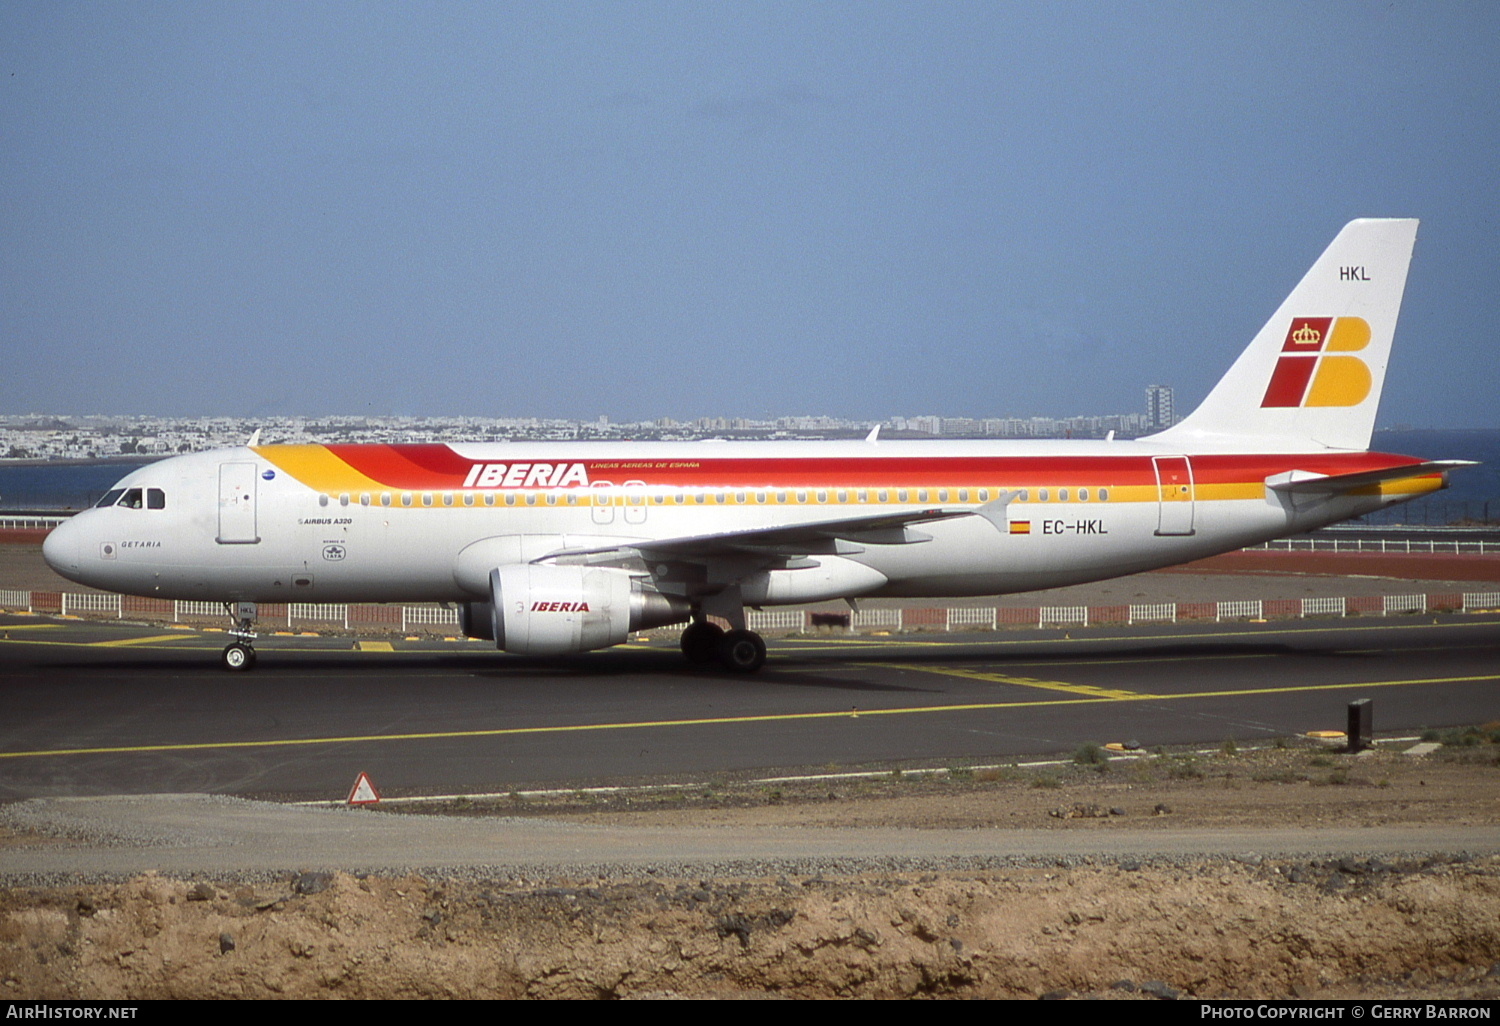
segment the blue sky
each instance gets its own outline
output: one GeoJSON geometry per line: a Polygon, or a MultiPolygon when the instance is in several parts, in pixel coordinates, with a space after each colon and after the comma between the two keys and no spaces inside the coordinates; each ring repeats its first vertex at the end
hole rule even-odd
{"type": "Polygon", "coordinates": [[[1174,384],[1181,410],[1200,399],[1341,226],[1357,215],[1423,218],[1380,423],[1499,427],[1500,5],[1484,3],[1175,4],[1081,3],[66,3],[7,0],[0,17],[0,413],[389,414],[642,418],[826,413],[843,417],[1053,415],[1142,409],[1145,384],[1174,384]]]}

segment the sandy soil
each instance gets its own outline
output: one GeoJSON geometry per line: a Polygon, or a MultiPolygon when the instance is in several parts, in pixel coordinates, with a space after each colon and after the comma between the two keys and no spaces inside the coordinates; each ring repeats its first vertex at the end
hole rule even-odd
{"type": "MultiPolygon", "coordinates": [[[[1500,998],[1500,857],[1435,854],[1389,861],[1367,855],[1315,860],[1084,858],[1026,862],[977,871],[675,878],[642,872],[588,878],[356,877],[341,873],[244,880],[216,876],[209,866],[194,880],[157,877],[0,891],[0,994],[7,998],[458,997],[989,997],[1500,998]]],[[[784,785],[705,783],[701,789],[448,806],[447,813],[545,816],[585,822],[724,824],[770,829],[785,825],[993,826],[1142,833],[1201,826],[1365,826],[1500,822],[1500,730],[1491,725],[1418,760],[1390,750],[1351,758],[1298,742],[1259,752],[1172,753],[1101,768],[1082,750],[1079,764],[1031,769],[979,769],[939,778],[895,777],[784,785]]]]}

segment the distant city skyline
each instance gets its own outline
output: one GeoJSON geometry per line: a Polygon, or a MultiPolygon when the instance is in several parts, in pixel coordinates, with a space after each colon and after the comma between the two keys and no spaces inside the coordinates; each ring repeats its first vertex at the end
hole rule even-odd
{"type": "Polygon", "coordinates": [[[1489,187],[1500,164],[1500,5],[1459,3],[1047,4],[831,2],[430,5],[380,0],[250,5],[104,0],[84,5],[15,0],[0,6],[0,347],[0,408],[273,418],[313,411],[647,420],[655,416],[768,418],[803,409],[852,420],[927,409],[955,419],[1079,410],[1136,410],[1148,383],[1172,381],[1181,412],[1205,395],[1339,229],[1355,216],[1409,216],[1423,219],[1381,411],[1383,422],[1499,426],[1500,192],[1489,187]]]}

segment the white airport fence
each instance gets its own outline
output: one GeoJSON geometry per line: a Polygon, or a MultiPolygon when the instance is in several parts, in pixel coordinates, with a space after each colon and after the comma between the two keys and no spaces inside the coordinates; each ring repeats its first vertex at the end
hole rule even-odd
{"type": "Polygon", "coordinates": [[[1071,607],[1040,607],[1038,620],[1040,627],[1057,626],[1087,626],[1089,621],[1089,608],[1085,606],[1073,606],[1071,607]]]}
{"type": "Polygon", "coordinates": [[[457,628],[460,622],[458,610],[454,608],[432,607],[401,607],[402,615],[402,628],[404,632],[415,626],[433,626],[457,628]]]}
{"type": "MultiPolygon", "coordinates": [[[[1500,592],[1478,592],[1260,600],[1051,607],[982,606],[874,608],[829,612],[792,608],[747,611],[747,626],[760,632],[799,632],[807,630],[886,631],[992,631],[1008,627],[1062,628],[1120,624],[1273,620],[1291,618],[1410,615],[1431,612],[1500,612],[1500,592]]],[[[149,599],[98,592],[74,593],[0,589],[0,609],[80,616],[152,621],[210,620],[227,625],[230,609],[222,602],[149,599]]],[[[459,611],[451,606],[427,605],[268,603],[259,605],[257,623],[264,626],[402,631],[429,630],[458,631],[459,611]]]]}
{"type": "Polygon", "coordinates": [[[25,608],[27,612],[31,610],[31,592],[23,590],[0,590],[0,608],[25,608]]]}
{"type": "Polygon", "coordinates": [[[1275,540],[1248,547],[1244,551],[1307,551],[1349,553],[1368,552],[1407,554],[1500,554],[1500,541],[1473,540],[1329,538],[1299,537],[1275,540]]]}
{"type": "Polygon", "coordinates": [[[805,611],[800,609],[775,609],[773,610],[751,610],[747,612],[747,628],[757,631],[784,631],[799,632],[803,630],[806,624],[805,611]]]}
{"type": "Polygon", "coordinates": [[[901,610],[897,608],[866,608],[858,611],[853,614],[851,625],[854,629],[900,629],[902,625],[901,610]]]}
{"type": "Polygon", "coordinates": [[[1258,620],[1263,619],[1263,604],[1261,600],[1232,600],[1216,602],[1216,620],[1221,621],[1232,619],[1245,619],[1258,620]]]}
{"type": "Polygon", "coordinates": [[[66,615],[77,615],[83,613],[113,614],[117,618],[123,616],[122,596],[115,594],[96,593],[63,593],[61,600],[61,614],[66,615]]]}
{"type": "Polygon", "coordinates": [[[1320,616],[1335,616],[1342,617],[1346,615],[1346,600],[1342,597],[1325,597],[1321,598],[1305,598],[1301,600],[1301,609],[1300,613],[1301,617],[1320,616]]]}
{"type": "Polygon", "coordinates": [[[1128,622],[1132,624],[1139,622],[1175,622],[1177,617],[1177,603],[1156,603],[1154,604],[1133,604],[1129,606],[1128,617],[1128,622]]]}
{"type": "Polygon", "coordinates": [[[0,531],[31,531],[40,530],[49,531],[70,518],[62,516],[29,515],[25,516],[15,515],[0,516],[0,531]]]}
{"type": "Polygon", "coordinates": [[[984,628],[992,630],[996,628],[998,611],[995,607],[974,608],[970,607],[953,607],[948,609],[947,618],[947,630],[984,628]]]}

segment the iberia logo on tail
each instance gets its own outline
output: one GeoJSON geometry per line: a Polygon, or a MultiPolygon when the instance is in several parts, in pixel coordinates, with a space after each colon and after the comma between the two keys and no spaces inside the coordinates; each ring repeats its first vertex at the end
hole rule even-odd
{"type": "Polygon", "coordinates": [[[1372,380],[1368,366],[1360,357],[1346,354],[1363,350],[1372,338],[1369,324],[1360,317],[1294,318],[1289,329],[1262,402],[1262,407],[1348,407],[1357,405],[1370,395],[1372,380]]]}

